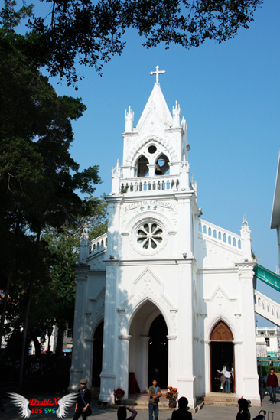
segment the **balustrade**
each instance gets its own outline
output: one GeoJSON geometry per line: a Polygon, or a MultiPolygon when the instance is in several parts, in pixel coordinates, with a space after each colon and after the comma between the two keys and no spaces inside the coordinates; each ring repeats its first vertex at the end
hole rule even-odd
{"type": "Polygon", "coordinates": [[[222,242],[225,244],[235,248],[239,250],[241,250],[241,243],[240,236],[233,233],[213,224],[200,219],[199,226],[199,233],[200,233],[204,236],[212,238],[215,240],[222,242]]]}
{"type": "Polygon", "coordinates": [[[177,176],[172,176],[163,176],[159,179],[158,177],[152,178],[134,178],[123,180],[120,185],[120,193],[138,192],[157,191],[174,190],[178,190],[180,185],[180,178],[177,176]]]}
{"type": "Polygon", "coordinates": [[[96,253],[101,251],[107,248],[107,233],[106,233],[101,236],[92,240],[90,247],[90,253],[96,253]]]}
{"type": "Polygon", "coordinates": [[[254,292],[255,312],[260,315],[277,325],[280,326],[280,304],[267,297],[258,291],[256,289],[254,292]]]}

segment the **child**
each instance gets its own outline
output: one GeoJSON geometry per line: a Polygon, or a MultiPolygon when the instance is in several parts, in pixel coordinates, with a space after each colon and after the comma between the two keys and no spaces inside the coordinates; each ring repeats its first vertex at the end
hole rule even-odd
{"type": "Polygon", "coordinates": [[[118,409],[117,414],[118,420],[134,420],[137,414],[138,414],[137,411],[131,408],[124,406],[120,406],[118,409]],[[133,414],[131,416],[127,418],[127,414],[126,410],[127,410],[133,414]]]}

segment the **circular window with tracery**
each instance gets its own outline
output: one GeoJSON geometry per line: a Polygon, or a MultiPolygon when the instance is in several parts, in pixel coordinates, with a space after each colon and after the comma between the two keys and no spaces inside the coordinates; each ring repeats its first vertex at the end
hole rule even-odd
{"type": "Polygon", "coordinates": [[[138,253],[145,256],[154,255],[163,249],[167,243],[168,237],[166,230],[163,223],[159,220],[155,219],[151,217],[147,217],[137,221],[132,228],[130,238],[130,243],[133,249],[138,253]]]}
{"type": "Polygon", "coordinates": [[[137,242],[142,248],[147,250],[150,249],[155,249],[162,243],[163,237],[163,232],[160,226],[155,222],[147,222],[138,227],[137,232],[137,242]]]}

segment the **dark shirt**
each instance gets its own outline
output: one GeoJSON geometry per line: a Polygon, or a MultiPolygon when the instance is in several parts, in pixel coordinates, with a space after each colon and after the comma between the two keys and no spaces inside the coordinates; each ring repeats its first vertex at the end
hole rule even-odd
{"type": "Polygon", "coordinates": [[[77,399],[78,408],[84,408],[86,404],[90,404],[91,400],[91,393],[89,389],[85,388],[84,392],[80,389],[78,394],[77,399]],[[81,397],[81,394],[85,402],[85,405],[81,397]]]}
{"type": "Polygon", "coordinates": [[[192,420],[192,414],[188,411],[185,409],[179,409],[172,412],[171,420],[192,420]]]}
{"type": "Polygon", "coordinates": [[[277,387],[278,385],[278,379],[276,375],[274,374],[269,374],[267,377],[267,381],[266,383],[267,387],[271,386],[273,387],[277,387]]]}

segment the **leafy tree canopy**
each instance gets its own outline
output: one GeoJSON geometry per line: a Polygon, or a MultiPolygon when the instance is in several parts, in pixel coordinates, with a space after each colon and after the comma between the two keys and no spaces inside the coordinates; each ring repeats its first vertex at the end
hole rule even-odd
{"type": "MultiPolygon", "coordinates": [[[[130,28],[136,29],[139,35],[146,39],[143,45],[148,48],[164,43],[167,49],[171,43],[179,44],[185,48],[197,47],[210,38],[220,43],[235,36],[239,28],[248,28],[256,9],[264,0],[127,0],[40,0],[46,3],[50,3],[50,12],[46,16],[34,17],[29,17],[29,26],[32,31],[32,44],[27,36],[18,40],[24,53],[31,57],[35,57],[42,65],[46,65],[52,76],[67,77],[68,84],[77,82],[76,62],[95,67],[99,73],[104,63],[108,61],[116,54],[121,55],[125,45],[124,36],[126,30],[130,28]]],[[[6,24],[6,30],[17,22],[17,13],[8,13],[7,5],[2,11],[2,16],[9,17],[11,21],[10,26],[6,24]]],[[[31,12],[27,5],[22,11],[26,16],[31,12]]],[[[6,0],[6,4],[12,1],[6,0]]]]}
{"type": "MultiPolygon", "coordinates": [[[[60,226],[70,225],[81,218],[91,216],[93,207],[90,200],[83,200],[78,193],[93,194],[96,184],[101,182],[96,165],[80,171],[79,164],[70,156],[70,148],[74,138],[71,121],[81,117],[86,108],[80,99],[67,96],[59,96],[46,78],[40,72],[38,68],[42,62],[35,57],[31,59],[24,49],[27,45],[32,50],[32,40],[36,44],[38,37],[32,33],[20,37],[12,30],[22,16],[30,15],[30,10],[24,6],[19,12],[14,12],[14,1],[6,1],[5,14],[1,14],[2,24],[0,31],[0,193],[1,198],[0,215],[0,251],[2,257],[0,263],[0,287],[5,290],[5,297],[1,302],[1,312],[0,343],[2,336],[7,305],[12,304],[17,314],[18,325],[24,325],[24,343],[26,339],[29,311],[32,299],[49,287],[51,276],[50,264],[55,264],[50,257],[51,252],[41,234],[48,228],[58,231],[63,230],[60,226]]],[[[48,311],[49,318],[54,317],[56,312],[48,311]]],[[[37,321],[44,318],[44,314],[38,315],[37,321]]]]}

